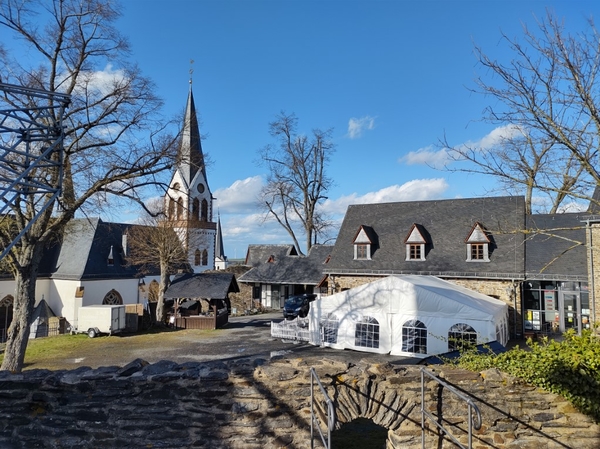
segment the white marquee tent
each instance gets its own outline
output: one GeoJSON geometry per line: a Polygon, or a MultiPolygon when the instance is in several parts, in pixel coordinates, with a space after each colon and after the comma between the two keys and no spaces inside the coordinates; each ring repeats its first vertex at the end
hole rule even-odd
{"type": "Polygon", "coordinates": [[[343,292],[321,298],[311,303],[309,318],[310,340],[311,344],[328,346],[334,348],[419,357],[445,353],[455,348],[456,341],[465,340],[478,344],[496,341],[504,345],[508,342],[508,307],[504,302],[432,276],[405,275],[387,277],[343,292]]]}

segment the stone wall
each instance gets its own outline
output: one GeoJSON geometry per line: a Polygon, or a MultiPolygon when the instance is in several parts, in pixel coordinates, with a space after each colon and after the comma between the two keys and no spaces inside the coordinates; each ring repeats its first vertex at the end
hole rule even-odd
{"type": "MultiPolygon", "coordinates": [[[[313,365],[336,405],[337,428],[358,418],[367,418],[388,430],[387,449],[421,448],[421,393],[419,366],[353,365],[339,362],[317,361],[310,365],[301,359],[282,359],[241,359],[236,361],[177,364],[165,361],[150,365],[138,359],[125,367],[83,368],[72,371],[31,370],[18,375],[0,371],[0,448],[183,448],[196,447],[232,449],[287,448],[310,448],[310,367],[313,365]]],[[[576,412],[564,398],[538,390],[491,369],[480,374],[438,366],[438,374],[457,388],[470,395],[481,410],[483,425],[473,436],[473,448],[519,449],[590,449],[600,447],[600,427],[587,417],[576,412]]],[[[432,381],[426,383],[426,408],[446,422],[455,436],[466,445],[466,407],[432,381]]],[[[433,432],[427,432],[426,447],[449,448],[456,447],[433,432]]],[[[318,408],[321,417],[323,408],[320,400],[318,408]]]]}

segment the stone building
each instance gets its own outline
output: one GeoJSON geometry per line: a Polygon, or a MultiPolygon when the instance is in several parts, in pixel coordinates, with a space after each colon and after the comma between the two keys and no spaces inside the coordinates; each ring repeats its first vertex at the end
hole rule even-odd
{"type": "Polygon", "coordinates": [[[594,305],[590,298],[588,275],[588,260],[597,253],[586,244],[600,229],[600,219],[597,223],[587,220],[588,213],[571,213],[548,215],[526,215],[523,196],[497,197],[353,205],[348,208],[328,264],[324,268],[330,293],[339,292],[393,274],[433,275],[501,300],[509,306],[511,338],[537,333],[563,332],[572,328],[579,331],[591,325],[594,305]]]}

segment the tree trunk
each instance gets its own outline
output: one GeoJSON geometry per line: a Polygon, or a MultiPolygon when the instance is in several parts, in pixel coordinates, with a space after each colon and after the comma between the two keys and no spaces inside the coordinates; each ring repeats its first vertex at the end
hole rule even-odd
{"type": "Polygon", "coordinates": [[[161,270],[159,288],[157,301],[156,316],[156,321],[159,323],[164,324],[165,320],[164,294],[169,285],[169,275],[166,267],[161,262],[161,270]]]}
{"type": "Polygon", "coordinates": [[[16,294],[13,306],[13,319],[8,329],[7,338],[3,361],[0,370],[5,370],[18,373],[22,370],[24,363],[25,353],[28,341],[30,329],[30,321],[33,311],[35,303],[35,290],[38,270],[43,244],[39,243],[30,246],[26,245],[22,248],[23,253],[20,262],[26,261],[19,270],[16,279],[16,294]]]}

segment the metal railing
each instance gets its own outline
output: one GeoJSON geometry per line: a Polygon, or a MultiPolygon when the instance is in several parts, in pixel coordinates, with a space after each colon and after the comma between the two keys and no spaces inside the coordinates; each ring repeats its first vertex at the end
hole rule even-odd
{"type": "Polygon", "coordinates": [[[426,410],[425,399],[425,376],[427,376],[452,393],[467,404],[468,408],[468,449],[472,449],[472,429],[480,430],[482,424],[481,415],[479,409],[470,398],[460,392],[455,388],[429,371],[422,367],[421,370],[421,407],[422,449],[425,449],[425,417],[429,418],[433,424],[458,446],[462,449],[466,449],[443,425],[439,416],[437,417],[426,410]],[[473,412],[474,410],[478,419],[473,426],[473,412]]]}
{"type": "Polygon", "coordinates": [[[335,415],[333,402],[327,393],[318,376],[314,368],[311,367],[310,371],[311,377],[311,449],[314,449],[314,439],[315,431],[314,433],[315,426],[318,431],[321,441],[326,449],[331,449],[331,433],[335,425],[335,415]],[[315,380],[324,397],[327,408],[326,423],[327,435],[325,436],[318,418],[315,413],[314,406],[315,401],[314,388],[314,384],[315,380]]]}

